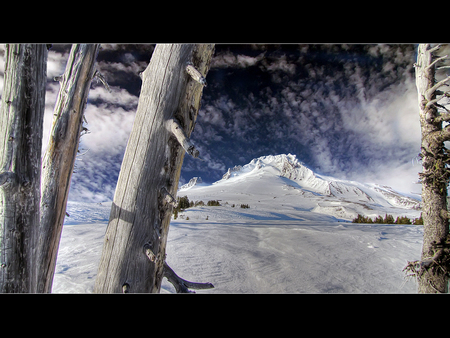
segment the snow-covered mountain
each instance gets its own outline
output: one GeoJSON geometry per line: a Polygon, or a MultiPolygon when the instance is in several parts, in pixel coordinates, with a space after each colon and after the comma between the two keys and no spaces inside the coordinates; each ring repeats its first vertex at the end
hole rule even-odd
{"type": "Polygon", "coordinates": [[[180,191],[187,190],[193,187],[194,186],[202,184],[203,182],[201,178],[202,177],[193,177],[189,182],[183,185],[179,188],[180,191]]]}
{"type": "MultiPolygon", "coordinates": [[[[199,206],[186,209],[171,221],[167,245],[167,262],[180,277],[193,281],[211,282],[216,288],[197,291],[203,293],[408,293],[417,291],[414,283],[405,283],[402,270],[407,261],[420,258],[423,233],[423,227],[419,225],[396,225],[343,223],[361,214],[372,217],[387,213],[396,216],[420,217],[419,200],[401,194],[386,186],[347,181],[319,175],[305,166],[293,155],[266,156],[255,159],[246,165],[231,167],[220,181],[208,185],[196,177],[178,191],[178,196],[187,195],[191,201],[220,200],[221,206],[199,206]],[[239,208],[243,204],[248,204],[250,208],[239,208]]],[[[112,203],[90,203],[69,201],[67,211],[70,215],[65,221],[56,265],[53,292],[73,293],[92,292],[112,203]]],[[[161,291],[174,293],[174,288],[164,278],[161,291]]]]}
{"type": "Polygon", "coordinates": [[[190,200],[200,200],[217,199],[229,205],[235,204],[249,204],[253,209],[263,212],[269,212],[274,209],[294,213],[298,211],[320,213],[340,219],[350,220],[359,214],[374,217],[388,213],[396,216],[405,215],[411,217],[419,217],[420,211],[420,200],[400,193],[389,187],[376,184],[370,184],[338,179],[317,174],[303,164],[292,154],[280,154],[260,157],[243,166],[236,166],[227,170],[222,179],[210,185],[206,184],[198,185],[198,178],[194,178],[179,190],[178,195],[182,196],[187,195],[190,200]]]}

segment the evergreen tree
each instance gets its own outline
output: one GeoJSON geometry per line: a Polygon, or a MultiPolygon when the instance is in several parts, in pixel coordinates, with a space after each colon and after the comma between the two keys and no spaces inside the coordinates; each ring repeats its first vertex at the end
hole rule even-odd
{"type": "Polygon", "coordinates": [[[383,219],[384,224],[395,224],[394,219],[395,218],[391,215],[385,214],[385,216],[384,221],[383,219]]]}
{"type": "Polygon", "coordinates": [[[413,224],[414,225],[423,225],[423,220],[422,213],[421,213],[419,218],[414,219],[413,224]]]}
{"type": "Polygon", "coordinates": [[[377,216],[374,221],[374,223],[379,224],[383,224],[383,218],[381,216],[377,216]]]}

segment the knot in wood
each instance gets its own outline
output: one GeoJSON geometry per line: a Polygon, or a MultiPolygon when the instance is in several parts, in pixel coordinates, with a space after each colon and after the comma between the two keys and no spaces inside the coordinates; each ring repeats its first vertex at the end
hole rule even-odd
{"type": "Polygon", "coordinates": [[[124,283],[122,286],[123,293],[130,293],[130,285],[128,283],[124,283]]]}
{"type": "Polygon", "coordinates": [[[151,248],[149,243],[145,243],[147,244],[144,244],[144,252],[151,262],[156,264],[158,262],[158,258],[153,252],[151,248]]]}

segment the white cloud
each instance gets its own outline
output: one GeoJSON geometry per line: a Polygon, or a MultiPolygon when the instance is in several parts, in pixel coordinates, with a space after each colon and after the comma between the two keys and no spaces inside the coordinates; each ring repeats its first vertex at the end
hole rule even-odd
{"type": "Polygon", "coordinates": [[[111,105],[121,106],[129,110],[135,110],[137,106],[139,98],[136,96],[129,93],[126,89],[115,86],[110,86],[112,92],[110,92],[102,85],[97,85],[90,89],[88,101],[100,100],[111,105]]]}
{"type": "MultiPolygon", "coordinates": [[[[258,89],[259,96],[251,98],[250,93],[239,93],[245,103],[232,100],[228,93],[217,96],[205,106],[204,113],[200,117],[193,137],[203,144],[212,144],[201,136],[214,137],[213,130],[221,130],[225,142],[216,145],[217,151],[222,151],[222,158],[230,156],[226,147],[227,136],[234,140],[233,145],[243,141],[247,146],[237,150],[240,158],[257,155],[268,155],[261,152],[277,147],[278,151],[292,152],[293,148],[298,149],[300,158],[314,165],[315,169],[325,174],[348,179],[357,179],[368,181],[395,183],[406,191],[418,187],[412,182],[417,181],[417,173],[421,168],[411,168],[411,160],[420,150],[420,131],[415,84],[411,69],[413,61],[412,54],[404,53],[401,46],[368,45],[369,56],[353,51],[344,57],[340,54],[334,62],[343,66],[327,69],[326,64],[310,64],[301,56],[296,64],[284,54],[278,59],[262,58],[260,70],[279,75],[272,78],[273,82],[279,83],[278,87],[258,89]],[[367,59],[371,55],[384,58],[378,59],[367,69],[367,59]],[[307,76],[293,76],[301,67],[307,76]]],[[[237,56],[225,51],[216,58],[216,66],[241,68],[237,61],[237,56]]],[[[217,157],[218,153],[212,147],[211,154],[217,157]]],[[[326,46],[324,53],[328,53],[326,46]]]]}
{"type": "Polygon", "coordinates": [[[266,69],[272,72],[275,71],[282,71],[290,74],[294,74],[296,69],[296,67],[295,63],[291,63],[286,60],[286,55],[282,55],[278,60],[269,64],[265,63],[265,65],[266,69]]]}
{"type": "Polygon", "coordinates": [[[417,94],[415,90],[414,85],[410,80],[403,83],[389,92],[389,96],[383,93],[366,103],[354,107],[348,110],[341,110],[341,114],[344,124],[344,128],[348,131],[352,131],[359,134],[362,141],[374,143],[384,146],[394,147],[399,143],[405,144],[406,143],[414,144],[420,141],[420,127],[417,103],[417,94]]]}
{"type": "Polygon", "coordinates": [[[134,57],[128,52],[124,58],[126,61],[125,63],[113,62],[100,61],[97,66],[100,72],[107,78],[114,78],[115,74],[120,71],[133,74],[137,76],[141,72],[148,66],[148,62],[144,61],[134,61],[134,57]]]}
{"type": "MultiPolygon", "coordinates": [[[[350,179],[387,184],[407,192],[413,190],[420,191],[420,186],[414,184],[421,169],[420,164],[412,165],[411,160],[420,150],[420,130],[415,86],[414,81],[404,68],[398,67],[398,63],[404,63],[412,56],[404,54],[400,48],[381,45],[367,47],[369,54],[376,57],[385,56],[381,70],[383,79],[378,74],[368,75],[355,69],[353,61],[345,62],[342,73],[330,74],[325,67],[290,61],[285,55],[276,60],[267,61],[265,51],[254,57],[227,51],[215,56],[210,68],[244,68],[256,65],[270,73],[283,88],[278,91],[267,87],[259,93],[240,93],[247,98],[248,104],[244,105],[226,94],[204,103],[199,113],[199,119],[193,135],[193,141],[199,148],[202,161],[196,161],[195,170],[206,167],[222,173],[226,172],[227,155],[217,156],[215,150],[223,152],[233,137],[234,145],[243,142],[237,156],[242,160],[255,152],[270,149],[276,144],[290,153],[293,144],[300,149],[306,149],[322,172],[350,179]],[[337,82],[343,84],[344,79],[348,80],[347,86],[355,88],[354,97],[344,97],[334,90],[337,82]],[[308,79],[292,77],[301,67],[308,73],[308,79]],[[381,92],[377,92],[381,85],[393,82],[381,92]]],[[[89,94],[86,116],[90,133],[82,137],[80,147],[89,151],[77,161],[77,173],[73,175],[74,182],[70,198],[85,198],[97,201],[111,199],[115,188],[115,180],[133,123],[138,98],[123,88],[112,86],[112,93],[108,93],[103,86],[94,82],[89,94]]],[[[63,72],[68,55],[49,50],[49,54],[44,131],[44,147],[47,141],[59,84],[50,80],[63,72]]],[[[100,61],[98,65],[100,70],[107,79],[114,79],[122,72],[135,75],[146,67],[147,62],[137,62],[131,54],[124,50],[121,62],[100,61]]],[[[4,56],[0,45],[0,94],[3,84],[4,56]]],[[[122,46],[101,46],[106,50],[110,49],[119,50],[122,46]]],[[[305,154],[297,154],[300,159],[305,154]]]]}
{"type": "Polygon", "coordinates": [[[133,125],[135,114],[135,110],[126,110],[122,107],[110,105],[103,103],[99,105],[88,104],[85,113],[88,123],[84,125],[89,129],[90,133],[82,136],[79,147],[85,154],[76,158],[76,171],[72,177],[72,184],[69,199],[96,202],[102,202],[112,200],[121,164],[129,136],[133,125]]]}
{"type": "Polygon", "coordinates": [[[206,105],[205,107],[200,110],[199,114],[203,122],[209,123],[218,127],[219,128],[223,128],[225,127],[225,123],[222,112],[217,108],[212,105],[206,105]]]}
{"type": "Polygon", "coordinates": [[[47,79],[51,80],[56,76],[62,75],[64,73],[66,65],[69,55],[69,53],[66,53],[62,54],[51,49],[48,51],[47,70],[47,79]]]}
{"type": "Polygon", "coordinates": [[[225,68],[230,67],[245,68],[254,65],[263,59],[265,54],[264,52],[255,57],[253,57],[246,55],[240,55],[242,54],[234,55],[231,51],[227,51],[220,54],[214,56],[214,58],[212,59],[210,67],[213,68],[217,67],[218,68],[225,68]]]}
{"type": "Polygon", "coordinates": [[[124,150],[133,125],[135,114],[135,110],[126,110],[121,107],[109,107],[105,104],[97,105],[88,104],[85,113],[88,123],[86,126],[89,129],[90,133],[83,136],[81,140],[82,147],[89,149],[94,153],[104,153],[115,154],[124,150]]]}

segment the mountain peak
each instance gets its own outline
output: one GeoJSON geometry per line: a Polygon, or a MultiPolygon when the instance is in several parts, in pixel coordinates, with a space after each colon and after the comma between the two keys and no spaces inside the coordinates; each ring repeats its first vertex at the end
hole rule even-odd
{"type": "Polygon", "coordinates": [[[186,184],[182,185],[179,189],[180,190],[187,190],[191,188],[196,185],[203,183],[201,177],[194,177],[186,184]]]}
{"type": "Polygon", "coordinates": [[[314,173],[309,169],[293,155],[289,153],[289,154],[270,155],[264,156],[257,158],[252,159],[249,163],[243,166],[237,165],[232,168],[229,168],[220,181],[216,182],[217,183],[221,181],[227,180],[240,174],[249,172],[254,170],[258,170],[267,166],[273,167],[277,169],[281,172],[281,176],[291,178],[287,176],[292,176],[292,171],[295,169],[300,169],[308,171],[311,173],[314,173]]]}
{"type": "MultiPolygon", "coordinates": [[[[224,200],[230,204],[251,204],[256,212],[266,213],[271,210],[276,214],[282,211],[290,213],[296,213],[302,217],[310,217],[305,212],[318,213],[349,220],[361,214],[373,217],[378,215],[392,212],[398,214],[402,213],[417,214],[420,207],[420,201],[409,197],[397,192],[391,188],[377,185],[344,180],[317,174],[300,162],[295,155],[289,154],[263,156],[252,160],[244,166],[237,165],[228,169],[221,179],[211,185],[202,183],[198,188],[198,178],[194,178],[179,190],[185,190],[189,198],[199,200],[207,196],[212,196],[216,199],[224,200]]],[[[238,217],[243,217],[241,212],[238,217]]]]}

